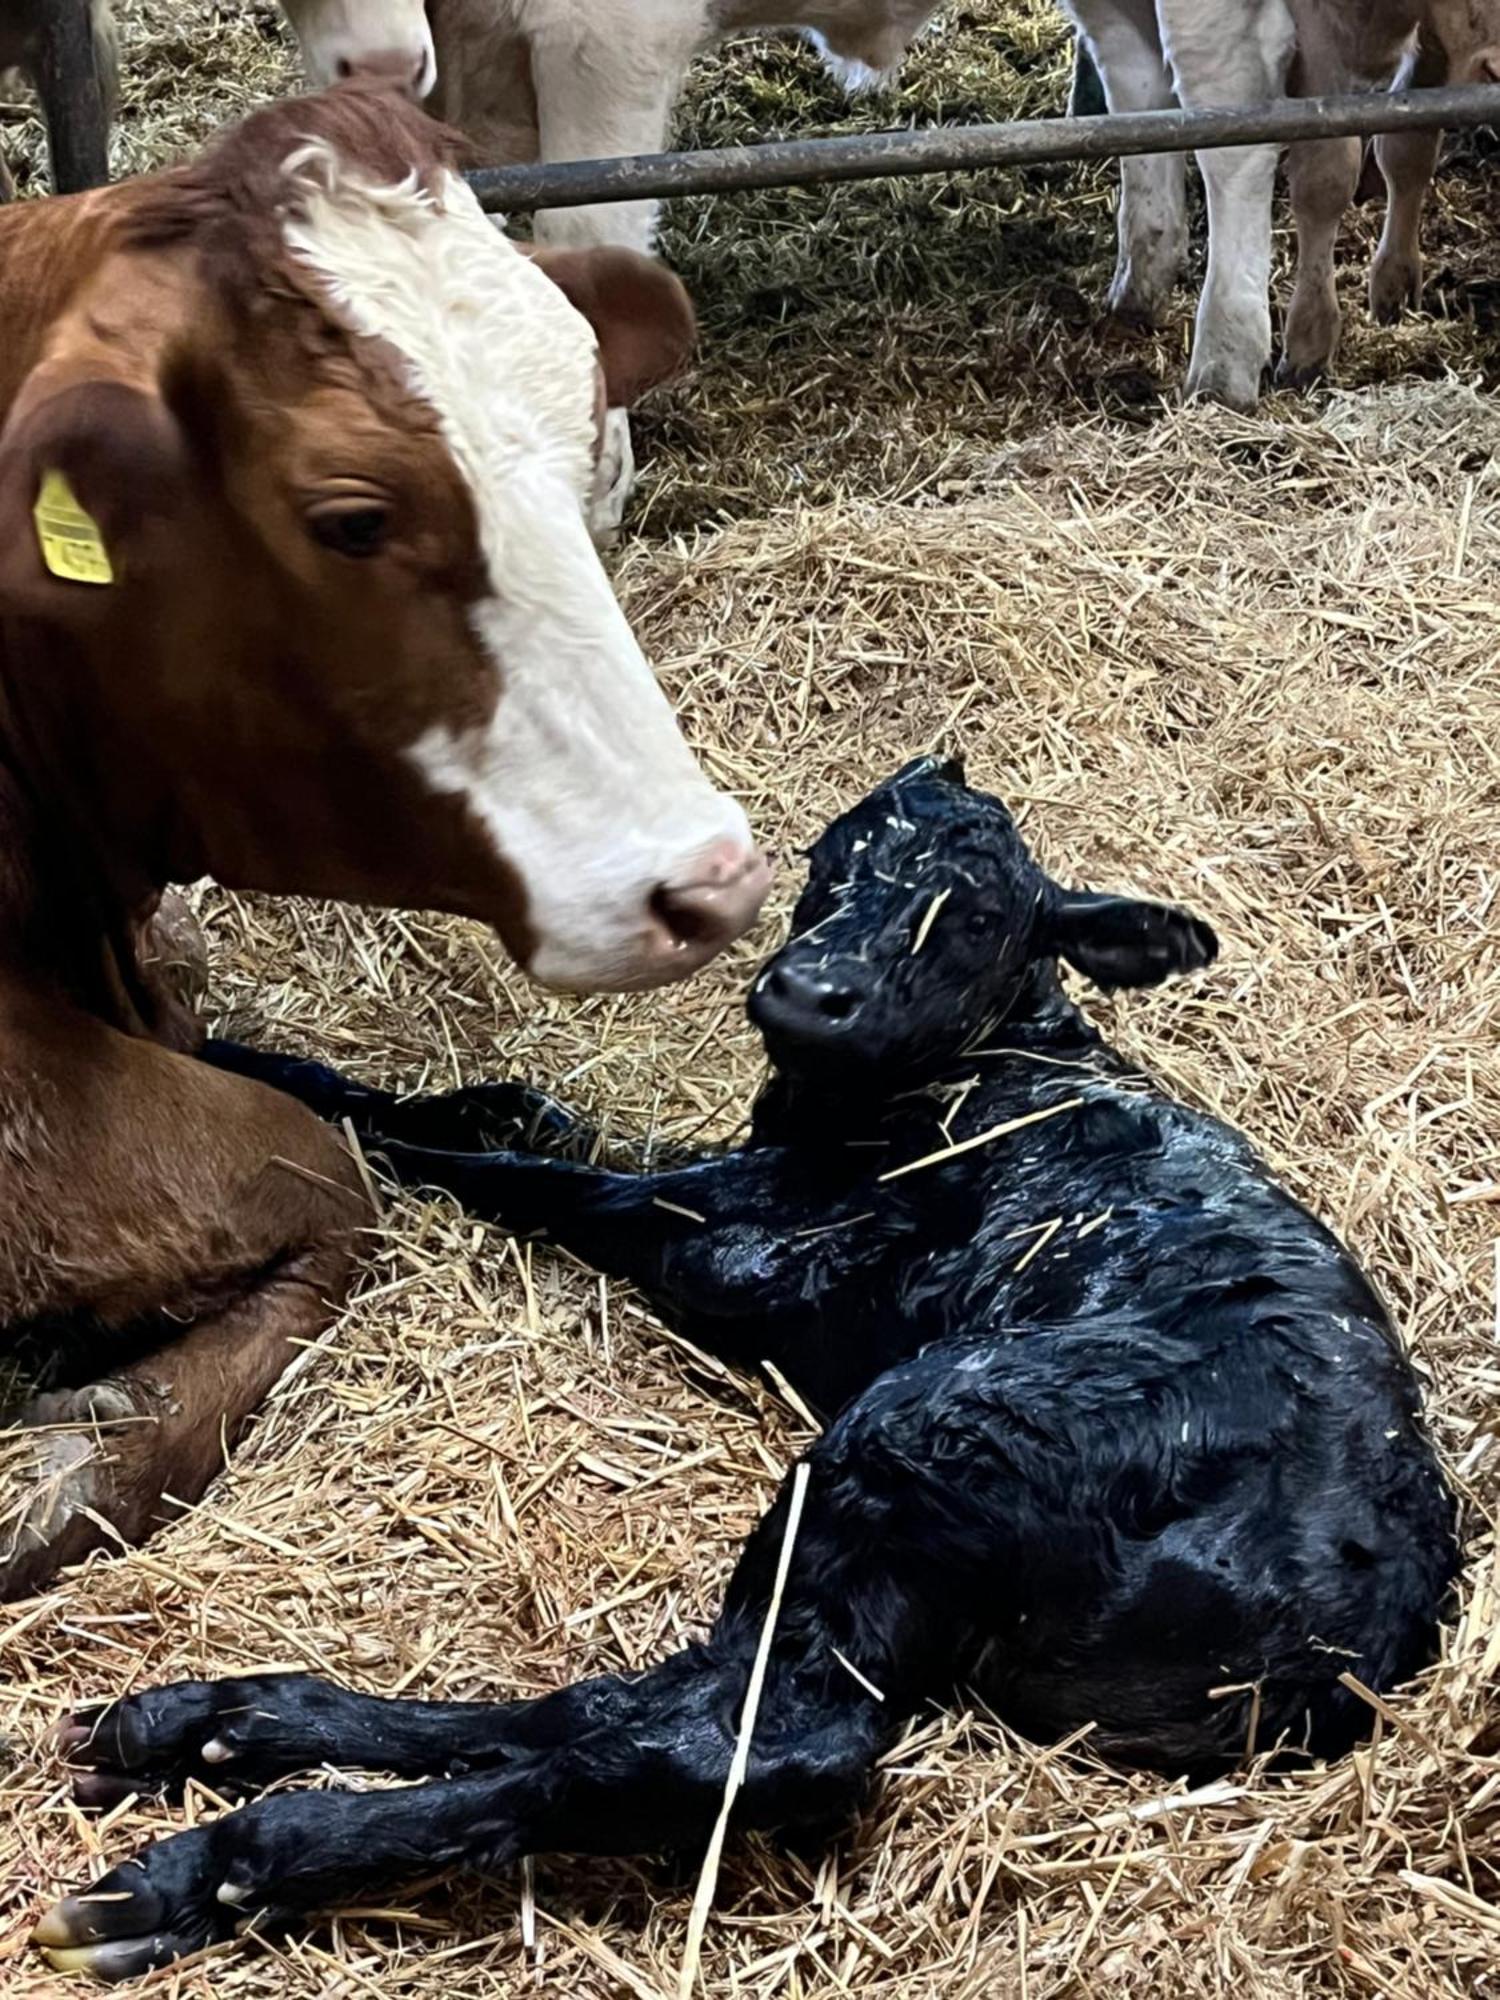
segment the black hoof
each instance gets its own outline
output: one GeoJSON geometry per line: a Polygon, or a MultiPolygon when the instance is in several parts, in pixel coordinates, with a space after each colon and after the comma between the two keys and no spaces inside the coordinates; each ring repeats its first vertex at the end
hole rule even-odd
{"type": "Polygon", "coordinates": [[[206,1682],[185,1682],[148,1690],[113,1704],[73,1714],[58,1731],[58,1745],[65,1762],[75,1770],[74,1797],[83,1808],[108,1809],[132,1794],[178,1794],[189,1779],[197,1779],[232,1797],[321,1760],[326,1747],[315,1736],[318,1709],[331,1692],[307,1676],[285,1674],[206,1682]]]}
{"type": "Polygon", "coordinates": [[[39,1922],[32,1939],[58,1972],[86,1972],[108,1983],[134,1978],[234,1936],[253,1912],[247,1908],[216,1858],[215,1845],[226,1821],[148,1847],[139,1858],[112,1870],[91,1887],[56,1904],[39,1922]]]}

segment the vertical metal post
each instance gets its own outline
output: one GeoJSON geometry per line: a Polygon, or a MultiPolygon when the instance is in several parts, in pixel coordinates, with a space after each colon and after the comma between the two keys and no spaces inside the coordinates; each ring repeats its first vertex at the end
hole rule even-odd
{"type": "Polygon", "coordinates": [[[108,180],[108,121],[104,82],[99,72],[93,28],[91,0],[39,0],[36,40],[36,80],[46,119],[53,184],[58,193],[74,192],[108,180]]]}

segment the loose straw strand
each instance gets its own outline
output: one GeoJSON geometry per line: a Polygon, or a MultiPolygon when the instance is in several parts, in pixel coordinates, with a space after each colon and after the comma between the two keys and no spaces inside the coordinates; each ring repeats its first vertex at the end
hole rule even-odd
{"type": "Polygon", "coordinates": [[[747,1771],[750,1749],[773,1638],[801,1518],[810,1468],[805,1460],[794,1469],[790,1506],[774,1584],[746,1692],[744,1707],[719,1813],[705,1854],[690,1915],[678,1986],[678,2000],[690,2000],[697,1980],[703,1942],[717,1884],[729,1817],[747,1771]]]}

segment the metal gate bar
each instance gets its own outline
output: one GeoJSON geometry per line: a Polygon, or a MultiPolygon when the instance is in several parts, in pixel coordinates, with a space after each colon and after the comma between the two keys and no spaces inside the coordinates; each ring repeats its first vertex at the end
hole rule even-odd
{"type": "Polygon", "coordinates": [[[1345,136],[1365,136],[1402,130],[1500,125],[1500,85],[1473,85],[1451,88],[1279,100],[1237,109],[1190,112],[1176,109],[1140,113],[1019,121],[996,125],[948,126],[843,137],[782,141],[717,149],[480,170],[468,176],[485,210],[545,208],[1001,166],[1018,166],[1345,136]]]}

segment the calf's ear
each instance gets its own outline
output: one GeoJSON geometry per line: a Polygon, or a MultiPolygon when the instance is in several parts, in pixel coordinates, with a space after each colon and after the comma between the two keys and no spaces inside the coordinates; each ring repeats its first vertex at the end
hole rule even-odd
{"type": "Polygon", "coordinates": [[[133,381],[46,361],[24,382],[0,434],[0,613],[72,624],[102,616],[115,589],[142,572],[170,559],[170,545],[160,532],[162,522],[182,505],[188,459],[180,428],[159,395],[133,381]]]}
{"type": "Polygon", "coordinates": [[[961,786],[965,784],[965,766],[962,756],[956,753],[934,752],[916,757],[900,768],[888,782],[895,788],[908,782],[926,779],[934,779],[961,786]]]}
{"type": "Polygon", "coordinates": [[[1199,969],[1213,962],[1218,952],[1218,940],[1207,923],[1176,907],[1118,896],[1057,889],[1049,896],[1044,925],[1048,948],[1105,990],[1155,985],[1176,973],[1199,969]]]}
{"type": "Polygon", "coordinates": [[[628,407],[649,389],[681,372],[690,358],[696,339],[696,320],[691,300],[681,281],[658,260],[624,248],[554,249],[541,246],[530,249],[535,261],[594,327],[610,408],[628,407]]]}

